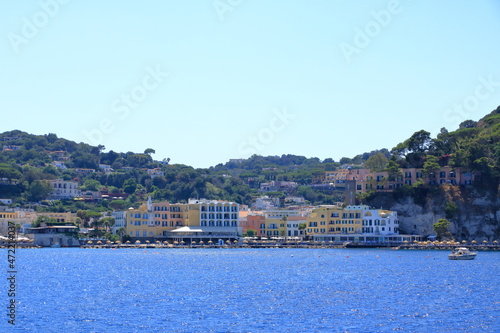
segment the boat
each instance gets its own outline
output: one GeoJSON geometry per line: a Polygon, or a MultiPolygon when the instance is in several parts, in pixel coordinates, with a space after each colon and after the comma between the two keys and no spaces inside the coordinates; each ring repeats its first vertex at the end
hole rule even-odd
{"type": "Polygon", "coordinates": [[[451,254],[447,255],[450,260],[474,260],[477,254],[476,252],[470,252],[468,248],[461,247],[454,250],[453,250],[451,254]]]}

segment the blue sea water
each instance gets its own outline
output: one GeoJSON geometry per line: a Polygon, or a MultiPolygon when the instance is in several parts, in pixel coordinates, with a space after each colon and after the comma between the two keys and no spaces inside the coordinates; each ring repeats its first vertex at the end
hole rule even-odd
{"type": "MultiPolygon", "coordinates": [[[[16,327],[7,323],[8,298],[4,296],[3,313],[0,332],[500,332],[500,252],[480,252],[474,261],[449,261],[445,251],[356,249],[74,249],[18,249],[16,256],[16,327]]],[[[7,297],[8,281],[4,279],[4,293],[7,297]]],[[[8,277],[5,263],[4,276],[8,277]]]]}

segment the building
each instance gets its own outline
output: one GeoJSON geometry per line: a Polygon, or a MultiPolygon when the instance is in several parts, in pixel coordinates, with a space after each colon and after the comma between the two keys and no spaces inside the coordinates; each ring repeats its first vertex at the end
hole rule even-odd
{"type": "Polygon", "coordinates": [[[290,237],[296,238],[301,238],[304,234],[303,230],[299,230],[299,225],[307,222],[308,210],[273,209],[270,210],[258,211],[249,212],[242,224],[243,233],[247,233],[248,230],[255,230],[257,238],[258,237],[280,239],[284,240],[290,237]]]}
{"type": "Polygon", "coordinates": [[[164,177],[165,175],[164,170],[163,172],[160,168],[156,168],[154,169],[148,169],[146,170],[148,174],[151,178],[160,177],[164,177]]]}
{"type": "Polygon", "coordinates": [[[81,246],[78,239],[77,226],[45,226],[43,227],[29,228],[24,232],[30,235],[30,238],[33,238],[34,244],[39,246],[46,247],[76,247],[81,246]]]}
{"type": "Polygon", "coordinates": [[[444,184],[459,185],[470,185],[474,179],[474,175],[470,172],[464,172],[459,168],[453,168],[449,166],[445,166],[438,171],[432,174],[426,175],[421,168],[410,168],[400,169],[399,175],[395,177],[390,176],[387,172],[373,172],[369,169],[350,169],[347,175],[346,182],[351,181],[355,181],[355,189],[356,193],[363,193],[368,191],[387,192],[391,192],[396,189],[400,188],[405,185],[414,185],[420,183],[431,185],[440,185],[444,184]]]}
{"type": "Polygon", "coordinates": [[[112,167],[110,166],[112,165],[103,164],[99,164],[99,169],[106,174],[110,174],[114,171],[112,167]]]}
{"type": "Polygon", "coordinates": [[[111,218],[112,216],[115,220],[115,223],[112,228],[112,233],[115,234],[117,233],[117,230],[123,227],[124,229],[126,226],[126,216],[127,212],[125,211],[113,211],[111,214],[111,218]]]}
{"type": "Polygon", "coordinates": [[[2,149],[2,151],[16,151],[21,149],[22,147],[23,146],[13,145],[4,145],[2,149]]]}
{"type": "Polygon", "coordinates": [[[315,208],[307,219],[306,234],[315,240],[324,241],[338,241],[342,239],[338,236],[350,235],[352,239],[359,239],[363,236],[388,236],[399,235],[399,222],[397,212],[380,209],[373,209],[366,205],[349,205],[344,209],[338,206],[328,206],[326,205],[315,208]]]}
{"type": "Polygon", "coordinates": [[[346,182],[349,171],[348,169],[337,169],[339,170],[331,171],[325,171],[325,178],[324,183],[329,184],[336,187],[344,187],[346,182]]]}
{"type": "Polygon", "coordinates": [[[67,167],[64,162],[60,161],[54,161],[53,160],[52,165],[55,167],[62,170],[66,170],[67,168],[67,167]]]}
{"type": "Polygon", "coordinates": [[[280,206],[280,199],[276,197],[274,198],[270,198],[270,197],[266,195],[260,197],[256,199],[255,205],[255,209],[258,210],[262,210],[281,207],[280,206]]]}
{"type": "Polygon", "coordinates": [[[141,240],[158,241],[156,240],[165,241],[189,242],[202,240],[206,241],[222,239],[225,241],[238,239],[242,232],[239,222],[239,204],[233,202],[217,201],[211,201],[203,199],[190,199],[187,204],[172,203],[166,202],[152,203],[150,197],[147,203],[142,205],[137,209],[129,209],[126,213],[126,226],[127,234],[134,239],[141,240]]]}
{"type": "Polygon", "coordinates": [[[270,181],[272,182],[261,183],[260,186],[260,191],[263,192],[274,192],[276,191],[287,192],[287,193],[295,190],[298,186],[299,185],[295,182],[277,181],[270,181]]]}
{"type": "Polygon", "coordinates": [[[79,196],[82,194],[78,188],[78,183],[71,181],[67,181],[60,179],[55,180],[51,180],[49,181],[53,188],[53,191],[50,196],[51,199],[71,199],[79,196]]]}

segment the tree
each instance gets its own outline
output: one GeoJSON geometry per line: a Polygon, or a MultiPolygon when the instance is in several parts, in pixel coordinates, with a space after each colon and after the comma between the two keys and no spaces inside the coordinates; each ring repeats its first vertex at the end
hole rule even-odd
{"type": "Polygon", "coordinates": [[[439,219],[438,222],[437,222],[433,224],[433,228],[439,241],[446,237],[447,238],[451,238],[451,234],[449,230],[449,228],[451,224],[447,219],[439,219]]]}
{"type": "Polygon", "coordinates": [[[373,172],[380,172],[384,170],[389,162],[386,156],[382,153],[378,153],[378,154],[370,156],[368,159],[364,164],[365,167],[369,169],[373,172]]]}
{"type": "Polygon", "coordinates": [[[144,154],[151,155],[151,154],[155,154],[155,150],[151,148],[147,148],[144,152],[144,154]]]}
{"type": "Polygon", "coordinates": [[[422,169],[423,174],[428,175],[434,174],[441,169],[440,165],[438,163],[438,158],[435,156],[431,155],[427,155],[423,167],[423,171],[422,169]]]}
{"type": "Polygon", "coordinates": [[[252,229],[247,229],[246,233],[246,237],[255,237],[256,233],[256,231],[252,229]]]}
{"type": "Polygon", "coordinates": [[[122,239],[123,242],[123,238],[126,234],[126,228],[122,227],[121,227],[116,230],[116,234],[122,239]]]}
{"type": "Polygon", "coordinates": [[[403,157],[409,162],[412,167],[421,167],[422,160],[422,156],[427,152],[433,147],[433,141],[430,136],[429,132],[422,130],[414,133],[410,138],[399,144],[391,150],[391,153],[398,156],[403,157]]]}
{"type": "Polygon", "coordinates": [[[110,207],[114,210],[121,210],[125,209],[127,205],[125,201],[120,199],[116,200],[112,200],[108,205],[110,207]]]}
{"type": "Polygon", "coordinates": [[[111,217],[106,217],[99,220],[105,229],[107,233],[109,233],[111,232],[111,228],[115,225],[115,218],[111,217]]]}
{"type": "Polygon", "coordinates": [[[53,224],[56,223],[56,219],[54,218],[49,218],[49,217],[45,215],[41,215],[37,217],[37,219],[33,222],[32,222],[31,226],[37,228],[35,227],[40,227],[42,224],[47,225],[53,224]]]}
{"type": "Polygon", "coordinates": [[[27,192],[27,197],[28,201],[34,202],[38,202],[47,198],[53,190],[53,188],[49,182],[45,180],[36,180],[31,183],[27,192]]]}
{"type": "Polygon", "coordinates": [[[125,193],[132,194],[136,191],[137,187],[137,183],[135,179],[136,178],[130,178],[126,180],[125,181],[123,184],[123,189],[125,193]]]}
{"type": "Polygon", "coordinates": [[[454,218],[458,213],[458,205],[453,202],[447,202],[444,209],[447,220],[448,219],[454,218]]]}
{"type": "Polygon", "coordinates": [[[388,174],[390,182],[391,181],[393,181],[402,176],[402,173],[400,172],[400,168],[398,164],[393,160],[389,160],[386,166],[385,170],[388,174]]]}
{"type": "Polygon", "coordinates": [[[87,191],[99,191],[99,190],[102,186],[100,182],[98,180],[92,179],[87,179],[84,183],[82,190],[87,191]]]}

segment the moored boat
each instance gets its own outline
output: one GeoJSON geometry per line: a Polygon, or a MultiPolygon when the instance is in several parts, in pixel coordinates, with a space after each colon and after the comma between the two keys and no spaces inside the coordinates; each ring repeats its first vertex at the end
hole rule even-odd
{"type": "Polygon", "coordinates": [[[462,247],[454,249],[451,254],[447,255],[450,260],[474,260],[477,254],[476,252],[472,252],[467,248],[462,247]]]}

